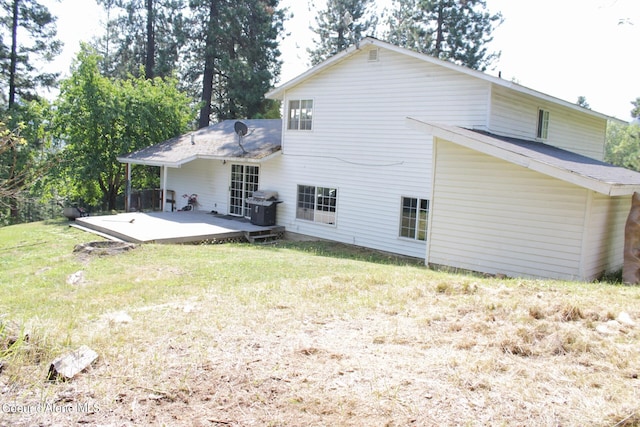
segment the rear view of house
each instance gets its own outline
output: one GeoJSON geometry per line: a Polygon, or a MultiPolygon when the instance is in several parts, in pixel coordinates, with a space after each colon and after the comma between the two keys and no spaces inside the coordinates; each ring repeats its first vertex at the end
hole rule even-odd
{"type": "MultiPolygon", "coordinates": [[[[590,280],[622,265],[624,223],[633,191],[640,191],[640,174],[603,163],[605,132],[610,117],[482,73],[369,38],[266,94],[283,102],[283,121],[269,122],[280,126],[280,142],[267,156],[256,156],[251,148],[227,157],[198,155],[178,163],[154,162],[165,169],[164,189],[206,195],[202,206],[233,215],[247,215],[245,198],[258,188],[278,192],[277,223],[293,232],[424,259],[427,263],[516,276],[590,280]]],[[[128,163],[148,161],[148,153],[134,153],[120,159],[128,163]]],[[[272,127],[266,123],[249,123],[249,128],[272,127]]]]}

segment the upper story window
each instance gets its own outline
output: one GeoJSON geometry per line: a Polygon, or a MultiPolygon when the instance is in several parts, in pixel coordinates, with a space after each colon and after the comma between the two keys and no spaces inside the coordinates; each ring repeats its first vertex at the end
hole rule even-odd
{"type": "Polygon", "coordinates": [[[313,100],[293,100],[289,102],[288,127],[289,130],[312,130],[313,100]]]}
{"type": "Polygon", "coordinates": [[[536,136],[537,138],[545,140],[548,138],[549,118],[549,110],[538,109],[538,114],[537,133],[536,136]]]}

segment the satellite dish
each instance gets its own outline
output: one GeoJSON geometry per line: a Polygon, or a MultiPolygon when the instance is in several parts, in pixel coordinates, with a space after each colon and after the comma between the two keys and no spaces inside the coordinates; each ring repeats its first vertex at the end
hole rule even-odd
{"type": "Polygon", "coordinates": [[[236,121],[234,125],[234,129],[237,134],[241,137],[246,136],[248,132],[248,128],[247,125],[240,121],[236,121]]]}

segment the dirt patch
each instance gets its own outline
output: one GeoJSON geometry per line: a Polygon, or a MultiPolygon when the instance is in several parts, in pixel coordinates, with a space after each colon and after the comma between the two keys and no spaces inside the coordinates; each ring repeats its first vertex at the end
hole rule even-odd
{"type": "Polygon", "coordinates": [[[79,244],[74,247],[74,252],[79,254],[100,255],[113,255],[128,251],[135,248],[137,246],[131,243],[115,241],[93,241],[95,242],[90,242],[79,244]]]}

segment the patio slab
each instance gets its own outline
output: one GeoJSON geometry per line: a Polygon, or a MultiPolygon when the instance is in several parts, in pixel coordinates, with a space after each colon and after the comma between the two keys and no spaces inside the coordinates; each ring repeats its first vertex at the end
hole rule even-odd
{"type": "Polygon", "coordinates": [[[217,239],[221,240],[244,236],[247,233],[269,231],[275,227],[269,227],[257,226],[242,218],[225,217],[197,211],[179,211],[175,212],[155,212],[145,213],[141,212],[123,213],[115,215],[94,216],[77,218],[74,225],[82,229],[128,242],[135,243],[186,243],[217,239]]]}

